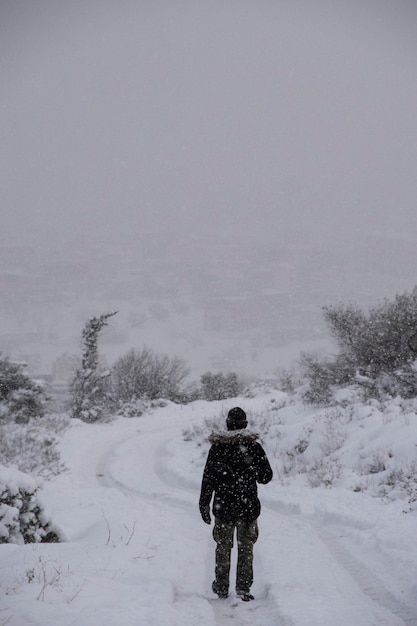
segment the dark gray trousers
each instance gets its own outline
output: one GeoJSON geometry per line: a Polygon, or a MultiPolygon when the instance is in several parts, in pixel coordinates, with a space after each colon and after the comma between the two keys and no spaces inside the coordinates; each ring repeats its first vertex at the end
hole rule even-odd
{"type": "Polygon", "coordinates": [[[233,545],[233,536],[236,529],[238,552],[236,578],[236,591],[241,592],[249,592],[251,586],[253,582],[253,546],[258,538],[258,528],[257,521],[249,522],[242,520],[238,520],[235,522],[224,522],[216,518],[213,533],[213,537],[216,542],[215,567],[216,585],[219,590],[227,593],[229,588],[229,581],[231,552],[233,545]]]}

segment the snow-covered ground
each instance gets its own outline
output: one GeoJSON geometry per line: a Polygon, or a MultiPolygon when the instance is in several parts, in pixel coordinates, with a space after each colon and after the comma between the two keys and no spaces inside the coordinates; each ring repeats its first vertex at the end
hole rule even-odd
{"type": "Polygon", "coordinates": [[[44,485],[41,497],[49,514],[67,540],[59,544],[0,545],[0,624],[52,626],[226,626],[230,624],[250,626],[410,626],[417,623],[417,513],[398,487],[390,490],[388,476],[410,463],[417,440],[414,411],[394,404],[384,407],[358,407],[331,413],[307,408],[286,400],[283,393],[267,391],[251,398],[158,407],[140,418],[119,418],[107,424],[89,425],[73,420],[62,441],[62,457],[70,470],[44,485]],[[201,521],[198,509],[199,487],[208,444],[204,440],[208,420],[222,418],[231,406],[241,405],[258,427],[275,473],[272,483],[259,488],[263,508],[259,522],[260,538],[255,547],[255,602],[243,603],[231,594],[227,600],[220,600],[211,593],[214,564],[214,544],[209,527],[201,521]],[[320,449],[322,462],[313,459],[320,449]]]}

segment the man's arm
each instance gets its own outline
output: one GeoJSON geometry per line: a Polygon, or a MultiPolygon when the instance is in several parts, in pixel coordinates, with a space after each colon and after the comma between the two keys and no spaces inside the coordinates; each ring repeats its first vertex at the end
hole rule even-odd
{"type": "Polygon", "coordinates": [[[265,452],[261,445],[256,442],[255,445],[256,454],[255,455],[255,465],[256,479],[258,483],[265,484],[269,483],[272,479],[273,475],[273,472],[265,452]]]}
{"type": "Polygon", "coordinates": [[[200,494],[199,505],[200,513],[202,518],[205,523],[209,524],[211,523],[210,508],[210,504],[214,489],[214,483],[212,450],[210,449],[204,470],[203,475],[200,494]]]}

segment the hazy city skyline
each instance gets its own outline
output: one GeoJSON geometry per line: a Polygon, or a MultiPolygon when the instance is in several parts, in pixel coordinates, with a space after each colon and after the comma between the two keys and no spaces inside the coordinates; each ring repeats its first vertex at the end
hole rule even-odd
{"type": "MultiPolygon", "coordinates": [[[[0,4],[1,108],[2,128],[0,182],[2,201],[1,243],[31,244],[47,258],[36,285],[41,301],[44,293],[65,294],[65,307],[78,307],[76,283],[98,263],[93,247],[114,255],[114,265],[108,264],[108,281],[114,285],[129,258],[145,259],[149,246],[158,246],[161,263],[154,263],[154,279],[158,282],[158,265],[175,267],[170,240],[182,247],[181,273],[186,264],[194,274],[206,258],[211,264],[217,245],[240,247],[240,254],[261,269],[269,263],[267,252],[278,248],[277,276],[282,276],[282,286],[301,306],[312,302],[302,291],[310,285],[310,267],[322,268],[323,278],[318,295],[344,298],[356,293],[367,300],[413,287],[416,262],[409,250],[417,240],[417,86],[415,75],[417,45],[414,30],[417,8],[413,2],[401,0],[258,2],[136,2],[39,0],[35,3],[5,0],[0,4]],[[67,271],[67,262],[80,250],[85,251],[76,271],[67,271]],[[294,257],[298,272],[306,271],[289,285],[294,257]]],[[[3,307],[10,308],[6,290],[14,287],[4,280],[3,307]]],[[[212,288],[201,273],[201,287],[209,296],[212,288]]],[[[234,274],[245,271],[232,263],[234,274]]]]}

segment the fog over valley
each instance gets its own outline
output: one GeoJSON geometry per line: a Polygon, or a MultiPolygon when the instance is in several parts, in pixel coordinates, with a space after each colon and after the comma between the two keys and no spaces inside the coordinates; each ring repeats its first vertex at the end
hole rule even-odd
{"type": "Polygon", "coordinates": [[[1,225],[0,238],[0,353],[28,363],[29,372],[65,382],[74,356],[79,355],[81,330],[89,317],[117,309],[99,344],[108,363],[131,348],[148,347],[186,359],[195,378],[208,369],[262,376],[290,366],[301,350],[333,351],[321,314],[323,304],[354,301],[365,308],[417,285],[417,161],[416,4],[407,0],[256,2],[165,2],[103,1],[3,0],[0,6],[1,225]]]}

